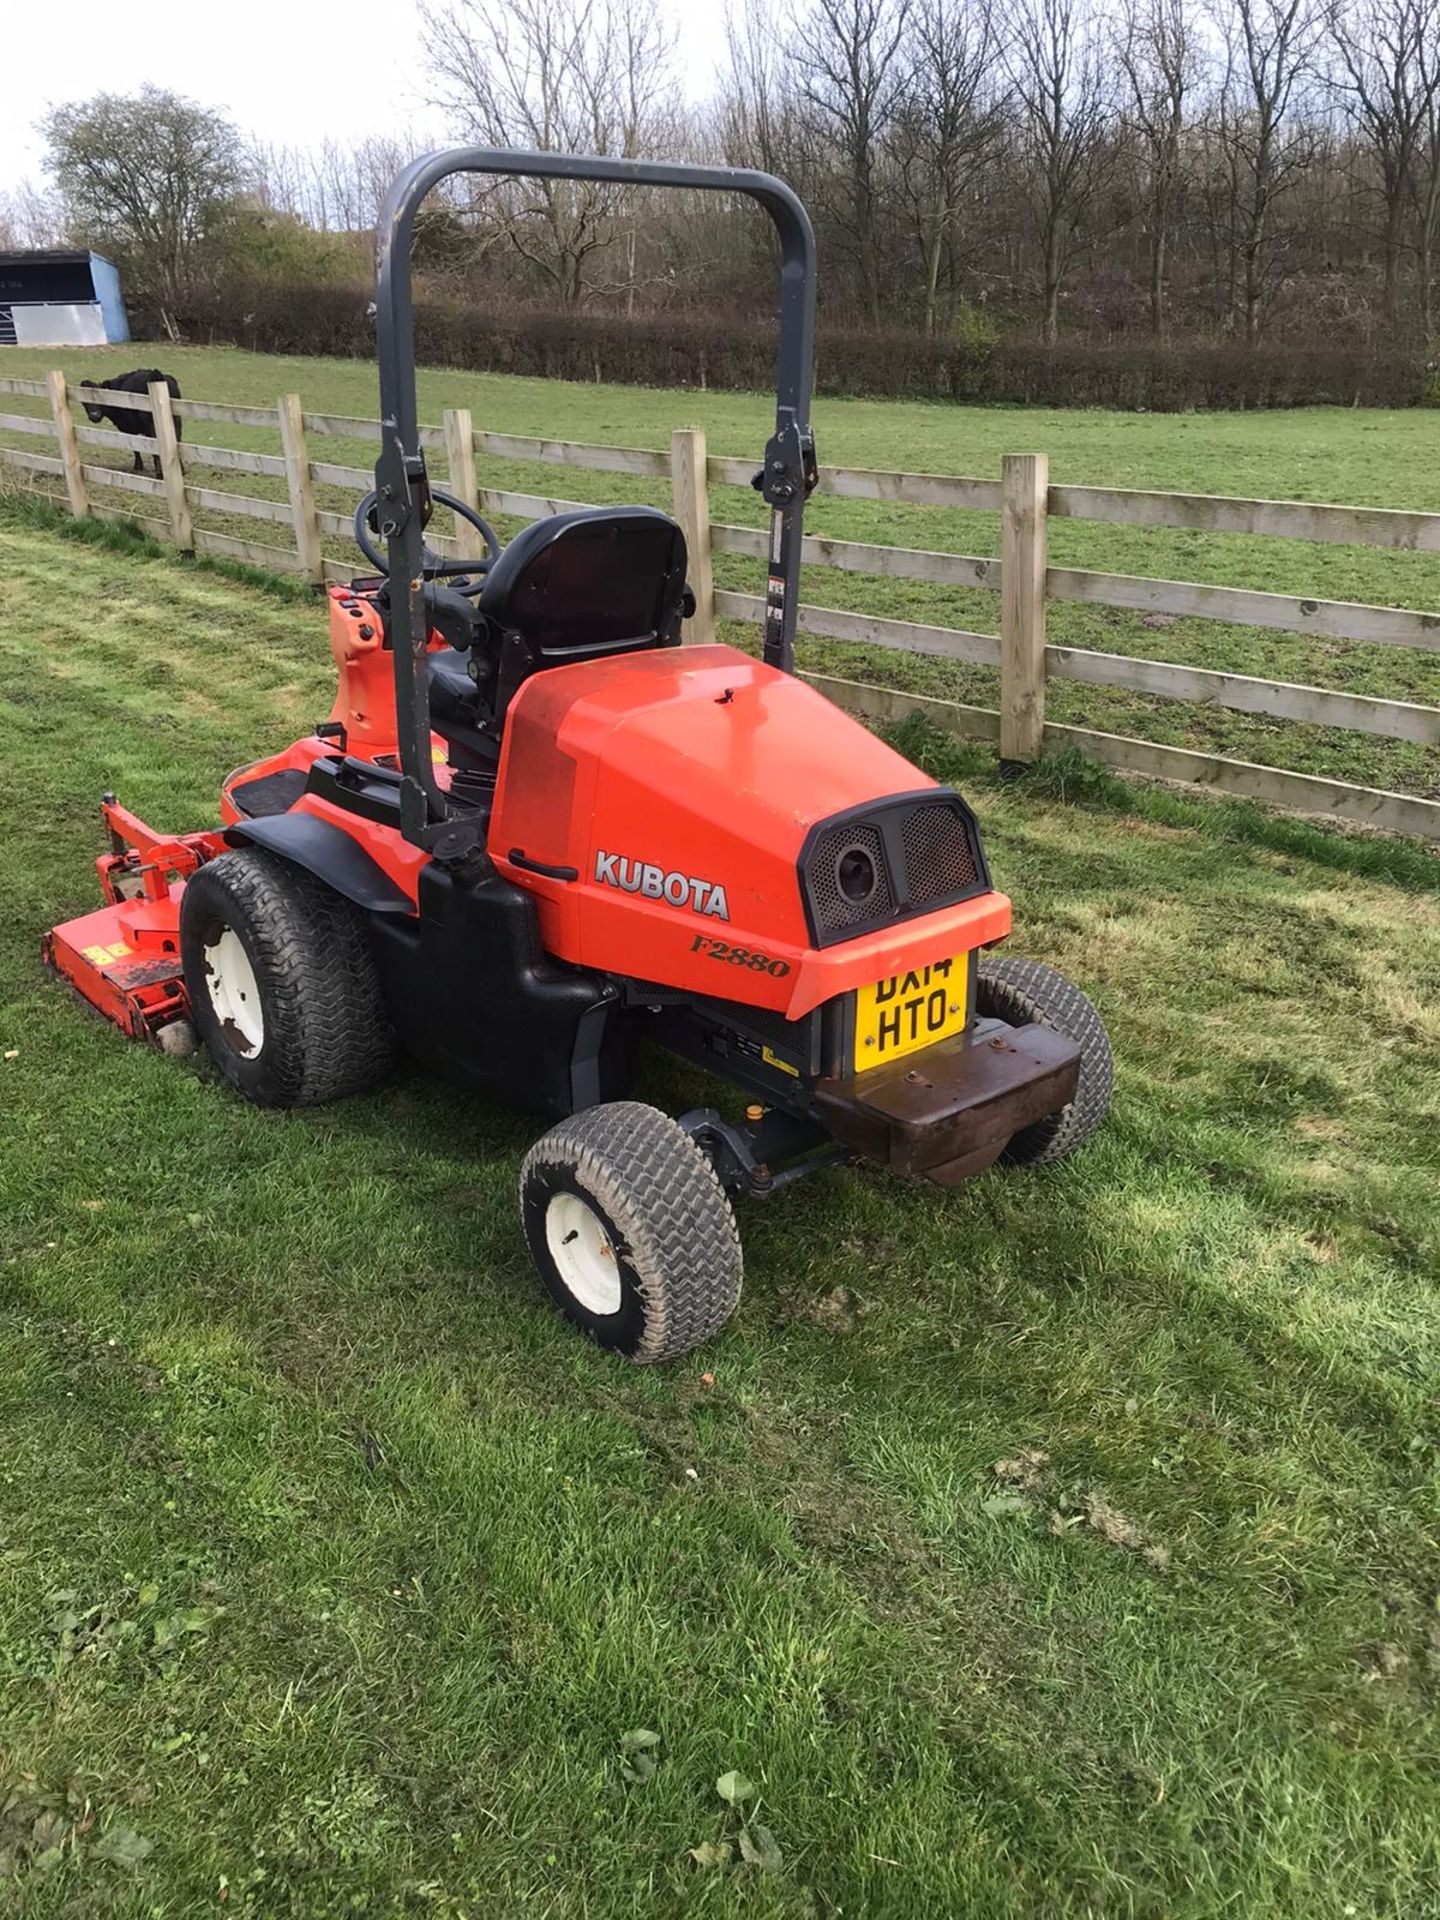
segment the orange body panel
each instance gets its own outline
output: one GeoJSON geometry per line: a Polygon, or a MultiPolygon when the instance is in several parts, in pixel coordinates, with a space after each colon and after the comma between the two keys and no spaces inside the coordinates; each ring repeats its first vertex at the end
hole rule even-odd
{"type": "MultiPolygon", "coordinates": [[[[372,762],[392,760],[398,755],[395,703],[393,654],[384,647],[381,617],[371,598],[338,584],[328,588],[329,640],[337,671],[337,694],[329,719],[346,727],[346,750],[355,757],[372,762]]],[[[446,643],[439,635],[431,633],[430,650],[442,650],[446,643]]],[[[334,752],[333,744],[324,750],[334,752]]]]}
{"type": "MultiPolygon", "coordinates": [[[[362,818],[312,794],[302,794],[289,811],[311,815],[331,822],[357,842],[385,873],[414,903],[418,899],[418,875],[430,856],[407,841],[394,829],[362,818]]],[[[319,758],[335,755],[336,743],[311,735],[277,754],[235,770],[227,777],[221,794],[220,815],[227,827],[243,823],[244,817],[231,796],[232,788],[277,772],[293,769],[305,771],[319,758]]]]}
{"type": "Polygon", "coordinates": [[[809,829],[847,809],[937,785],[811,687],[725,645],[662,651],[552,669],[524,683],[509,710],[488,848],[498,869],[537,897],[546,949],[575,964],[801,1016],[837,993],[1002,939],[1010,929],[1010,902],[996,892],[819,950],[810,943],[796,869],[809,829]],[[538,876],[515,856],[574,873],[574,878],[538,876]]]}
{"type": "Polygon", "coordinates": [[[349,588],[333,584],[328,590],[329,640],[337,671],[337,692],[330,719],[346,726],[348,751],[360,758],[373,761],[398,754],[392,655],[384,646],[380,619],[376,607],[349,588]]]}
{"type": "Polygon", "coordinates": [[[294,769],[307,771],[316,759],[336,752],[336,745],[312,735],[298,741],[280,752],[236,769],[226,776],[220,793],[219,816],[226,826],[238,825],[245,817],[231,796],[231,788],[274,773],[294,769]]]}
{"type": "Polygon", "coordinates": [[[360,820],[352,813],[322,798],[306,793],[290,812],[309,814],[336,825],[365,849],[390,880],[418,906],[419,875],[430,859],[428,852],[414,846],[393,829],[371,822],[360,820]]]}

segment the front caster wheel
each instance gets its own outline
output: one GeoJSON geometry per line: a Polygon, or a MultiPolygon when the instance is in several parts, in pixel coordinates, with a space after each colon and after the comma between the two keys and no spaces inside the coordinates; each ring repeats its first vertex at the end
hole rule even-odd
{"type": "Polygon", "coordinates": [[[1074,1152],[1092,1136],[1109,1112],[1113,1086],[1113,1057],[1109,1039],[1098,1012],[1085,994],[1058,971],[1045,964],[1018,956],[984,956],[980,960],[976,1009],[982,1017],[998,1017],[1013,1026],[1037,1024],[1051,1028],[1079,1045],[1081,1052],[1079,1082],[1074,1099],[1066,1107],[1022,1130],[1010,1141],[1003,1157],[1008,1164],[1038,1166],[1053,1164],[1074,1152]]]}
{"type": "Polygon", "coordinates": [[[731,1206],[708,1158],[673,1119],[644,1103],[614,1102],[573,1115],[542,1137],[528,1153],[521,1170],[520,1195],[524,1235],[542,1282],[560,1310],[601,1345],[642,1365],[684,1354],[714,1334],[736,1310],[742,1285],[742,1250],[731,1206]]]}

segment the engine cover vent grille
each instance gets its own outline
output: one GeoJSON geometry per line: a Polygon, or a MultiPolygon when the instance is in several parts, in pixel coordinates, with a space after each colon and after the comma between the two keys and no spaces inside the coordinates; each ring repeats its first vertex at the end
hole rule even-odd
{"type": "Polygon", "coordinates": [[[822,829],[807,864],[817,930],[830,939],[851,931],[862,921],[892,918],[895,905],[888,877],[881,833],[876,825],[846,823],[822,829]],[[870,862],[874,882],[862,895],[852,886],[848,894],[842,881],[864,859],[870,862]]]}
{"type": "Polygon", "coordinates": [[[978,857],[978,837],[973,836],[958,803],[945,800],[915,807],[905,818],[901,832],[908,883],[908,897],[911,910],[961,898],[975,891],[983,873],[978,857]]]}
{"type": "Polygon", "coordinates": [[[960,796],[944,787],[888,799],[812,827],[799,859],[799,877],[812,941],[822,947],[964,900],[989,889],[990,880],[974,817],[960,796]]]}

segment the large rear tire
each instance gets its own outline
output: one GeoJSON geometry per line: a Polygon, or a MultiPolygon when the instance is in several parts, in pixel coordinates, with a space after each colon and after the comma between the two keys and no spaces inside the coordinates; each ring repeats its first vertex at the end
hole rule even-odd
{"type": "Polygon", "coordinates": [[[1093,1135],[1109,1112],[1113,1088],[1113,1055],[1109,1039],[1098,1012],[1087,996],[1061,973],[1043,963],[1017,956],[987,955],[980,959],[976,1010],[982,1017],[999,1018],[1014,1026],[1037,1024],[1049,1027],[1077,1043],[1081,1050],[1080,1076],[1075,1098],[1065,1107],[1019,1132],[1010,1142],[1002,1158],[1011,1165],[1045,1166],[1071,1155],[1093,1135]]]}
{"type": "Polygon", "coordinates": [[[732,1209],[709,1159],[672,1118],[641,1102],[614,1102],[586,1110],[554,1127],[529,1151],[521,1171],[520,1194],[524,1234],[542,1283],[561,1312],[603,1346],[643,1365],[672,1359],[700,1344],[724,1325],[739,1304],[743,1258],[732,1209]]]}
{"type": "Polygon", "coordinates": [[[262,1107],[294,1107],[319,1103],[362,1090],[382,1076],[394,1058],[394,1037],[385,1010],[365,920],[359,909],[316,878],[263,849],[245,848],[223,853],[200,868],[185,886],[180,913],[181,954],[194,1029],[224,1078],[243,1097],[262,1107]]]}

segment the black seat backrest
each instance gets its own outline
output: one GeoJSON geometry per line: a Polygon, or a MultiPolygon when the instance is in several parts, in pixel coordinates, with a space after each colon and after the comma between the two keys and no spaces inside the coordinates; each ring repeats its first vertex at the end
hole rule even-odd
{"type": "Polygon", "coordinates": [[[490,569],[479,603],[482,614],[507,640],[518,641],[524,660],[520,675],[550,666],[678,643],[685,590],[686,544],[681,528],[664,513],[645,507],[579,509],[533,522],[509,543],[490,569]]]}

